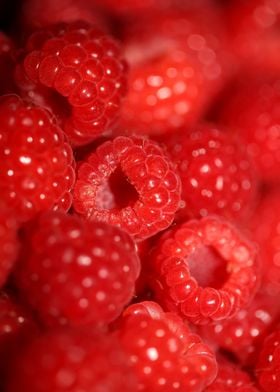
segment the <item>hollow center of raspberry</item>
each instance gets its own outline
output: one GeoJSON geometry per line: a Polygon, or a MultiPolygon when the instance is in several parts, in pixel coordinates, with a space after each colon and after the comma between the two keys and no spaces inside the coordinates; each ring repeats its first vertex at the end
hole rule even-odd
{"type": "Polygon", "coordinates": [[[223,259],[213,247],[209,246],[203,246],[196,249],[188,258],[188,263],[190,270],[192,276],[197,280],[198,284],[202,287],[212,287],[216,289],[220,289],[224,284],[228,278],[227,266],[227,262],[223,259]]]}
{"type": "Polygon", "coordinates": [[[103,184],[100,188],[97,195],[97,202],[100,208],[105,209],[121,209],[134,204],[138,200],[139,196],[134,186],[130,183],[128,178],[119,166],[110,176],[108,181],[103,184]]]}

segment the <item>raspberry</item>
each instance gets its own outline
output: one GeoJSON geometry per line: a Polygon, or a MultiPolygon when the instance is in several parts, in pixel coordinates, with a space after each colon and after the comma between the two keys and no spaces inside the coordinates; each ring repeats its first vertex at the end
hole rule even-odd
{"type": "Polygon", "coordinates": [[[244,148],[238,139],[235,140],[229,133],[213,125],[207,124],[202,124],[187,132],[185,130],[171,137],[163,139],[173,162],[177,163],[177,170],[181,178],[182,184],[182,198],[185,203],[185,207],[180,210],[180,215],[190,217],[199,217],[214,214],[222,215],[228,218],[236,220],[247,217],[255,205],[257,197],[257,181],[255,177],[255,172],[244,148]]]}
{"type": "Polygon", "coordinates": [[[0,288],[4,285],[14,265],[18,254],[19,242],[17,235],[18,224],[14,215],[9,209],[0,202],[0,288]]]}
{"type": "Polygon", "coordinates": [[[72,150],[66,141],[63,133],[53,118],[42,108],[33,106],[14,95],[7,95],[0,98],[0,151],[1,163],[0,188],[1,200],[11,207],[19,220],[25,221],[35,216],[38,212],[55,208],[69,209],[72,199],[70,192],[74,181],[73,158],[72,150]]]}
{"type": "Polygon", "coordinates": [[[10,372],[6,392],[28,391],[33,392],[62,392],[66,391],[73,392],[84,391],[129,392],[135,390],[136,386],[133,374],[126,357],[122,352],[116,339],[111,335],[102,334],[91,330],[69,329],[55,329],[32,340],[24,350],[20,352],[10,372]]]}
{"type": "Polygon", "coordinates": [[[218,374],[213,384],[206,388],[204,392],[258,392],[258,389],[254,388],[254,383],[251,379],[249,375],[237,366],[224,359],[218,362],[219,367],[218,368],[218,374]]]}
{"type": "Polygon", "coordinates": [[[81,325],[99,323],[108,323],[116,318],[131,299],[134,292],[135,281],[139,274],[139,261],[134,244],[128,235],[119,229],[100,222],[84,221],[76,217],[57,212],[49,212],[40,216],[26,228],[24,237],[25,247],[22,253],[21,261],[16,271],[16,278],[17,286],[45,325],[81,325]]]}
{"type": "Polygon", "coordinates": [[[277,295],[280,293],[280,267],[279,263],[280,251],[279,226],[280,222],[280,187],[269,189],[264,193],[262,198],[252,217],[247,225],[250,231],[252,238],[258,243],[259,247],[260,257],[262,261],[262,275],[263,283],[272,294],[277,295]]]}
{"type": "Polygon", "coordinates": [[[77,180],[74,191],[74,207],[76,211],[90,219],[105,221],[111,224],[120,226],[136,238],[141,239],[149,237],[166,228],[172,223],[175,213],[179,206],[181,191],[181,185],[180,180],[171,163],[157,143],[147,139],[136,137],[118,137],[111,141],[108,141],[99,146],[94,153],[90,154],[86,162],[81,163],[77,175],[77,180]]]}
{"type": "Polygon", "coordinates": [[[229,320],[222,321],[218,321],[213,325],[202,326],[199,331],[200,335],[212,343],[232,354],[237,358],[238,362],[246,366],[255,364],[259,347],[265,337],[273,327],[280,315],[280,310],[275,305],[276,297],[267,293],[262,289],[256,295],[249,307],[239,310],[235,316],[229,320]]]}
{"type": "Polygon", "coordinates": [[[280,379],[280,331],[278,327],[274,332],[267,336],[264,342],[261,350],[259,354],[259,360],[256,366],[255,370],[258,380],[260,386],[264,392],[275,392],[279,391],[280,379]]]}
{"type": "Polygon", "coordinates": [[[279,141],[280,133],[280,116],[279,107],[280,101],[279,82],[278,78],[267,77],[266,79],[259,77],[251,78],[245,77],[236,83],[228,96],[224,101],[220,108],[220,121],[229,126],[242,137],[243,141],[248,153],[256,167],[258,176],[263,180],[267,182],[278,182],[279,178],[280,162],[280,145],[279,141]]]}
{"type": "Polygon", "coordinates": [[[216,34],[217,28],[216,19],[211,12],[200,11],[156,13],[144,16],[145,20],[139,18],[138,23],[131,23],[125,34],[125,49],[127,58],[131,68],[128,84],[129,90],[121,111],[121,130],[126,129],[130,132],[146,134],[156,134],[170,133],[183,126],[188,126],[196,122],[205,112],[211,100],[223,86],[226,76],[224,61],[219,37],[224,36],[220,32],[216,34]]]}
{"type": "Polygon", "coordinates": [[[256,249],[238,230],[222,219],[217,217],[207,217],[198,221],[192,220],[170,230],[163,235],[154,252],[152,259],[154,271],[151,283],[154,288],[160,303],[170,310],[176,311],[185,318],[195,323],[203,324],[232,317],[238,310],[247,306],[256,292],[259,275],[258,266],[256,259],[256,249]]]}
{"type": "Polygon", "coordinates": [[[126,88],[126,80],[125,75],[126,65],[120,54],[120,49],[116,41],[96,28],[82,22],[66,24],[58,24],[34,33],[28,39],[25,56],[21,64],[17,67],[16,74],[17,83],[23,94],[35,101],[45,105],[57,115],[73,145],[85,144],[108,131],[116,119],[122,98],[126,88]]]}
{"type": "Polygon", "coordinates": [[[164,391],[168,392],[181,390],[185,390],[191,392],[199,392],[212,382],[216,375],[217,370],[215,358],[212,352],[201,340],[198,335],[192,334],[184,324],[180,318],[175,315],[165,314],[156,304],[145,302],[147,303],[133,305],[133,310],[127,310],[120,332],[120,339],[125,352],[130,356],[130,362],[139,378],[137,391],[144,390],[150,392],[164,391]],[[152,309],[155,311],[150,313],[148,309],[152,309]]]}

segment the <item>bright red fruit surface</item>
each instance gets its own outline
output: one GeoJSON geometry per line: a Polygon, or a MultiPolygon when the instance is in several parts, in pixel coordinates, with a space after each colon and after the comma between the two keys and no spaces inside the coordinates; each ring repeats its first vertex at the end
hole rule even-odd
{"type": "Polygon", "coordinates": [[[168,157],[156,142],[141,137],[118,137],[110,141],[106,142],[99,146],[96,151],[90,154],[87,160],[78,167],[77,180],[74,191],[74,207],[76,211],[91,220],[100,220],[119,226],[138,239],[147,238],[166,228],[171,224],[178,209],[181,197],[181,184],[180,179],[168,157]]]}
{"type": "Polygon", "coordinates": [[[109,392],[132,392],[136,388],[134,377],[125,355],[121,350],[118,342],[113,336],[97,333],[93,330],[67,329],[53,330],[32,340],[28,346],[18,354],[12,371],[9,375],[6,391],[11,392],[25,391],[34,392],[62,392],[66,391],[73,392],[85,391],[90,392],[104,391],[109,392]]]}
{"type": "Polygon", "coordinates": [[[16,80],[21,93],[38,103],[45,105],[57,115],[72,144],[76,145],[85,144],[108,131],[116,119],[122,98],[126,89],[126,64],[122,58],[119,45],[115,40],[97,28],[84,22],[58,24],[33,33],[27,41],[25,53],[22,63],[17,67],[16,80]]]}
{"type": "Polygon", "coordinates": [[[167,392],[182,390],[186,390],[190,392],[198,392],[204,390],[205,386],[209,385],[215,377],[217,371],[215,358],[208,346],[203,343],[198,335],[193,334],[183,323],[181,319],[175,315],[163,312],[153,303],[146,302],[142,304],[140,303],[132,306],[132,311],[128,308],[120,330],[120,339],[125,352],[129,355],[131,364],[135,370],[139,380],[138,385],[138,391],[156,392],[160,391],[167,392]]]}
{"type": "Polygon", "coordinates": [[[162,139],[173,162],[175,162],[182,182],[182,199],[186,205],[180,210],[180,215],[184,217],[199,217],[214,214],[222,215],[230,219],[244,219],[255,207],[257,196],[257,187],[258,183],[255,177],[255,171],[249,158],[245,148],[237,137],[235,138],[225,129],[209,124],[201,124],[190,130],[184,129],[179,133],[162,139]]]}
{"type": "Polygon", "coordinates": [[[154,270],[151,282],[160,303],[170,310],[177,312],[185,318],[197,324],[203,324],[232,317],[240,309],[248,305],[255,294],[259,278],[259,270],[256,258],[256,248],[234,227],[229,223],[217,217],[207,217],[200,220],[191,220],[166,232],[162,237],[155,249],[152,260],[154,270]]]}
{"type": "Polygon", "coordinates": [[[16,272],[16,284],[20,291],[44,323],[49,326],[56,325],[66,325],[105,324],[115,319],[120,313],[133,296],[135,282],[139,274],[140,267],[134,244],[128,235],[119,229],[100,222],[83,221],[77,217],[55,212],[41,215],[26,228],[23,239],[25,243],[20,264],[16,272]]]}
{"type": "Polygon", "coordinates": [[[72,197],[70,193],[75,178],[72,150],[56,121],[47,111],[40,107],[31,104],[14,95],[1,96],[0,103],[0,155],[1,159],[0,178],[0,199],[10,207],[18,220],[25,221],[35,216],[38,212],[53,209],[62,209],[67,211],[71,207],[72,197]]]}

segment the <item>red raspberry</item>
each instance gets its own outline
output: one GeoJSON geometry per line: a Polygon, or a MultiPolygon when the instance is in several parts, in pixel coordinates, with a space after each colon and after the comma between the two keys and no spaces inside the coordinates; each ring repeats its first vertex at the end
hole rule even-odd
{"type": "Polygon", "coordinates": [[[279,78],[254,78],[254,79],[246,77],[237,82],[228,96],[224,101],[220,108],[220,121],[234,129],[236,133],[240,134],[247,149],[248,153],[256,167],[259,176],[262,180],[270,182],[278,182],[279,178],[280,164],[280,113],[279,109],[280,101],[279,78]]]}
{"type": "Polygon", "coordinates": [[[206,388],[204,392],[258,392],[258,389],[254,388],[254,383],[250,377],[246,372],[242,370],[235,364],[231,363],[224,359],[218,362],[218,374],[216,379],[213,384],[206,388]]]}
{"type": "Polygon", "coordinates": [[[0,90],[0,95],[13,92],[15,88],[13,78],[13,72],[15,64],[13,56],[14,45],[11,39],[2,32],[0,30],[0,73],[1,77],[0,90]]]}
{"type": "Polygon", "coordinates": [[[19,241],[17,236],[17,232],[18,226],[14,213],[5,206],[0,202],[0,288],[4,285],[13,267],[17,257],[19,245],[19,241]]]}
{"type": "Polygon", "coordinates": [[[207,217],[198,221],[192,220],[173,229],[164,234],[154,252],[152,259],[154,271],[151,283],[161,304],[170,310],[176,311],[184,317],[195,323],[203,324],[232,317],[238,310],[248,305],[255,293],[259,277],[256,256],[256,249],[238,230],[225,221],[217,217],[207,217]]]}
{"type": "Polygon", "coordinates": [[[178,391],[199,392],[212,382],[215,377],[217,372],[216,361],[214,356],[210,349],[201,340],[198,335],[192,334],[179,317],[171,314],[165,314],[156,304],[147,302],[134,305],[131,311],[128,307],[120,332],[120,339],[125,351],[130,357],[130,362],[138,376],[138,391],[156,392],[159,391],[165,392],[178,391]]]}
{"type": "Polygon", "coordinates": [[[263,195],[263,197],[247,225],[251,233],[252,238],[258,243],[260,251],[260,257],[262,261],[262,271],[263,281],[267,288],[272,294],[277,295],[280,293],[280,240],[279,236],[280,220],[280,187],[267,190],[263,195]]]}
{"type": "Polygon", "coordinates": [[[259,360],[255,370],[258,380],[260,386],[264,392],[278,392],[280,384],[280,330],[276,329],[273,333],[266,337],[261,350],[259,354],[259,360]]]}
{"type": "Polygon", "coordinates": [[[126,32],[125,48],[128,61],[131,66],[131,72],[129,76],[129,91],[122,108],[121,117],[121,129],[128,129],[128,132],[135,132],[145,134],[157,134],[170,133],[183,126],[192,124],[204,114],[211,100],[224,84],[226,74],[220,39],[224,35],[217,31],[217,18],[209,10],[200,11],[155,13],[138,19],[138,23],[131,23],[126,32]]]}
{"type": "Polygon", "coordinates": [[[232,354],[237,358],[239,362],[247,366],[256,363],[256,355],[260,345],[265,337],[273,327],[280,314],[280,309],[275,304],[278,298],[263,291],[259,291],[249,307],[239,310],[235,316],[229,320],[222,321],[218,321],[213,325],[202,326],[199,330],[200,335],[205,338],[219,348],[221,348],[232,354]]]}
{"type": "Polygon", "coordinates": [[[231,39],[230,44],[243,68],[247,67],[250,73],[253,68],[258,68],[265,72],[273,70],[279,72],[280,70],[280,36],[279,32],[280,12],[279,0],[237,0],[228,2],[229,6],[224,17],[225,23],[228,29],[231,39]]]}
{"type": "Polygon", "coordinates": [[[257,181],[255,177],[255,172],[244,148],[238,139],[234,139],[230,134],[210,124],[204,124],[199,126],[188,132],[184,131],[172,137],[163,139],[173,162],[177,163],[177,170],[181,178],[182,184],[182,198],[185,203],[185,207],[179,211],[181,216],[198,217],[205,216],[212,213],[222,215],[230,219],[240,219],[248,216],[255,205],[257,196],[257,181]]]}
{"type": "Polygon", "coordinates": [[[20,346],[23,345],[30,336],[37,332],[33,321],[30,314],[19,304],[15,300],[15,299],[6,293],[0,291],[0,385],[1,391],[3,386],[2,384],[6,375],[7,370],[13,357],[18,351],[20,346]]]}
{"type": "Polygon", "coordinates": [[[21,352],[10,370],[8,384],[5,392],[27,391],[32,392],[80,392],[84,391],[89,392],[105,391],[110,392],[129,392],[137,390],[133,374],[126,357],[120,349],[119,344],[113,336],[98,334],[91,330],[63,329],[61,330],[53,330],[35,339],[21,352]]]}
{"type": "Polygon", "coordinates": [[[120,49],[116,41],[96,28],[81,22],[69,24],[58,24],[34,33],[30,37],[26,46],[26,53],[22,64],[18,66],[16,75],[17,83],[23,94],[35,101],[45,105],[55,112],[62,123],[64,131],[68,134],[71,142],[76,145],[85,144],[108,131],[116,119],[122,98],[125,92],[126,80],[125,75],[126,65],[120,54],[120,49]]]}
{"type": "Polygon", "coordinates": [[[25,244],[21,260],[16,271],[16,283],[21,292],[46,325],[81,325],[99,323],[108,323],[117,317],[131,299],[134,292],[135,281],[139,274],[140,265],[134,244],[128,235],[116,227],[112,227],[102,222],[83,221],[77,217],[55,212],[51,212],[42,215],[32,222],[25,232],[24,240],[25,244]]]}
{"type": "Polygon", "coordinates": [[[81,163],[77,175],[77,180],[74,191],[74,207],[77,212],[84,215],[89,219],[105,221],[121,227],[132,235],[139,239],[147,238],[168,227],[172,222],[179,205],[181,193],[181,185],[180,180],[171,163],[163,151],[156,142],[147,139],[134,137],[118,137],[113,140],[104,143],[95,150],[88,158],[86,162],[81,163]]]}
{"type": "Polygon", "coordinates": [[[74,181],[73,156],[70,146],[66,141],[63,133],[54,119],[42,108],[30,105],[14,95],[7,95],[0,98],[0,152],[1,162],[0,189],[1,199],[8,205],[13,208],[15,214],[19,220],[24,221],[32,217],[38,212],[54,208],[69,209],[72,199],[70,192],[74,181]]]}

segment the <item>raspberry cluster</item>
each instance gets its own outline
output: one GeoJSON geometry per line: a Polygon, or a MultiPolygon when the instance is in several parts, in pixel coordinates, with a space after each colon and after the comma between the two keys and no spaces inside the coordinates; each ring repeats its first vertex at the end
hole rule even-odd
{"type": "Polygon", "coordinates": [[[280,0],[41,0],[3,0],[0,6],[0,391],[6,392],[280,392],[280,29],[280,0]]]}

